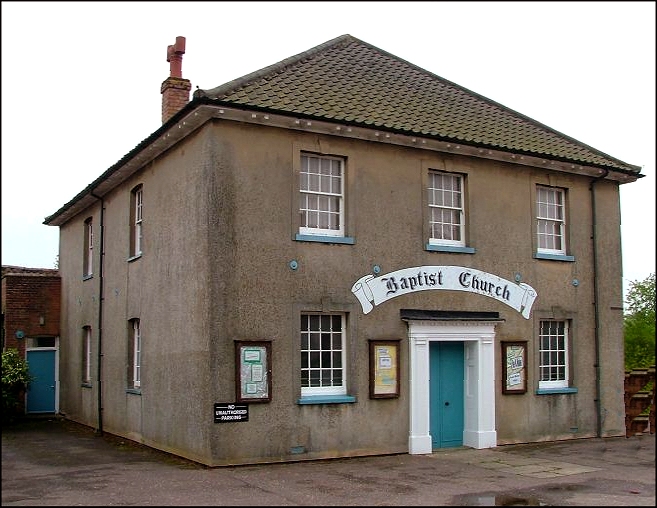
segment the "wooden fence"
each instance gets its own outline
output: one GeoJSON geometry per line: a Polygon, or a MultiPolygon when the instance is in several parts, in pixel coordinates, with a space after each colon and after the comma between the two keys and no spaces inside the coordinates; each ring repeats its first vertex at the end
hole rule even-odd
{"type": "Polygon", "coordinates": [[[624,389],[626,437],[630,437],[639,434],[648,433],[655,434],[655,365],[648,368],[636,368],[625,373],[624,389]]]}

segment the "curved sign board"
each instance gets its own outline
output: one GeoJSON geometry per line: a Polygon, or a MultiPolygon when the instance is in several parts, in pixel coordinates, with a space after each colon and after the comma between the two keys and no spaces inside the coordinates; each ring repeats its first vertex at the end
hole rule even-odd
{"type": "Polygon", "coordinates": [[[522,314],[525,319],[529,319],[532,306],[537,296],[536,291],[530,286],[524,283],[514,283],[493,274],[470,268],[455,266],[422,266],[403,269],[376,277],[370,274],[364,276],[354,283],[351,290],[358,299],[365,314],[369,313],[374,307],[392,298],[414,292],[429,290],[445,290],[466,291],[483,295],[499,301],[513,308],[522,314]]]}

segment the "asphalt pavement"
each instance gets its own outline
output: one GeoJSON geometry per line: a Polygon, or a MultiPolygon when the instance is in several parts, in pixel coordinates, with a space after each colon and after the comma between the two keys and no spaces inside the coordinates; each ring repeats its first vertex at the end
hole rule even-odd
{"type": "Polygon", "coordinates": [[[535,444],[507,445],[489,449],[451,448],[424,455],[396,455],[245,466],[211,468],[170,455],[109,434],[99,435],[91,428],[57,417],[25,420],[2,428],[2,506],[299,506],[655,506],[655,434],[646,434],[629,437],[593,438],[535,444]]]}

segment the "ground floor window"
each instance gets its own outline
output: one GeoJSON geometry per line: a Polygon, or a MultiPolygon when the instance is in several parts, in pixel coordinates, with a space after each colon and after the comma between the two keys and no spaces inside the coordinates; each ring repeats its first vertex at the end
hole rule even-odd
{"type": "Polygon", "coordinates": [[[569,329],[567,321],[553,320],[544,320],[540,321],[539,342],[539,351],[540,359],[539,370],[540,374],[539,385],[540,389],[567,388],[569,385],[569,370],[568,353],[569,339],[568,335],[569,329]]]}
{"type": "Polygon", "coordinates": [[[92,374],[91,372],[92,358],[91,354],[92,354],[91,348],[92,344],[92,330],[90,326],[84,326],[83,329],[83,342],[82,347],[83,354],[82,363],[82,384],[91,384],[91,379],[92,374]]]}
{"type": "Polygon", "coordinates": [[[139,319],[132,319],[130,322],[129,345],[129,363],[128,384],[128,388],[133,389],[140,389],[141,385],[141,374],[142,352],[142,339],[139,319]]]}
{"type": "Polygon", "coordinates": [[[302,314],[300,326],[301,382],[301,396],[322,395],[346,395],[345,357],[346,353],[345,321],[347,317],[343,314],[302,314]]]}

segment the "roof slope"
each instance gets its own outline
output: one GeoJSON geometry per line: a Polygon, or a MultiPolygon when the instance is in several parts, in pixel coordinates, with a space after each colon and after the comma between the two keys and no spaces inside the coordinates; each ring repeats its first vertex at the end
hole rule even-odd
{"type": "MultiPolygon", "coordinates": [[[[187,135],[179,122],[205,105],[230,106],[245,110],[256,110],[297,117],[303,117],[449,142],[598,168],[625,175],[625,181],[634,181],[642,176],[640,167],[621,161],[495,102],[349,35],[343,35],[309,50],[215,88],[194,91],[195,98],[53,214],[45,218],[43,224],[59,226],[101,197],[142,167],[144,163],[187,135]]],[[[195,120],[202,123],[204,117],[200,116],[195,120]]],[[[189,121],[188,129],[194,128],[189,121]]]]}
{"type": "Polygon", "coordinates": [[[514,111],[349,35],[343,35],[300,54],[213,89],[195,91],[194,98],[204,97],[227,103],[363,126],[374,127],[412,135],[433,137],[443,140],[586,164],[637,174],[641,168],[614,158],[514,111]]]}

